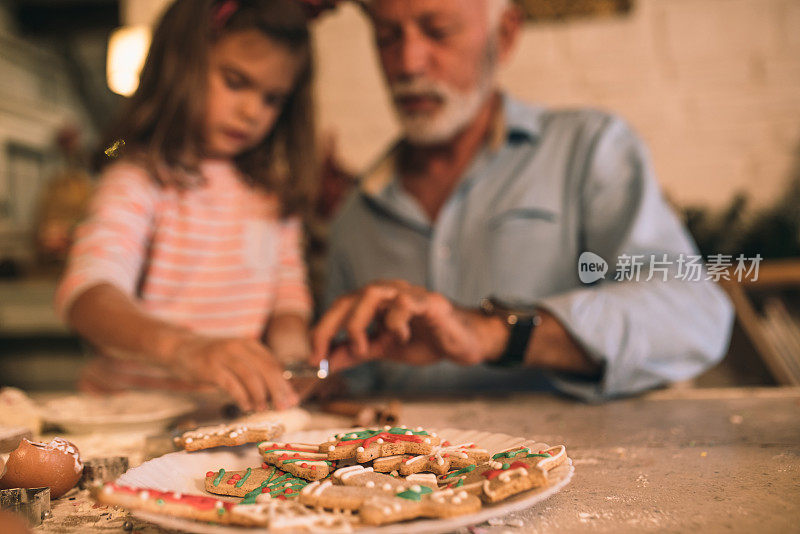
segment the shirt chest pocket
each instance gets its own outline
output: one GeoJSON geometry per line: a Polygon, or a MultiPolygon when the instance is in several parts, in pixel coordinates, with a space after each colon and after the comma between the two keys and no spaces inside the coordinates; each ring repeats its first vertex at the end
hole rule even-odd
{"type": "Polygon", "coordinates": [[[278,224],[271,221],[253,219],[244,222],[243,247],[242,253],[245,266],[260,273],[273,272],[277,266],[280,235],[278,224]]]}
{"type": "Polygon", "coordinates": [[[560,226],[557,213],[546,209],[531,207],[514,207],[491,216],[487,225],[487,244],[491,275],[494,288],[500,294],[521,296],[525,294],[538,293],[552,271],[559,255],[562,243],[560,226]]]}

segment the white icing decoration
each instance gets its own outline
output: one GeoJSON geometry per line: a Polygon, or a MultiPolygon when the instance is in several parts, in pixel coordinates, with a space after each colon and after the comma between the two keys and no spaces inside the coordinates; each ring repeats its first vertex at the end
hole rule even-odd
{"type": "Polygon", "coordinates": [[[380,438],[375,441],[379,444],[383,444],[384,442],[385,441],[381,438],[380,438]]]}
{"type": "Polygon", "coordinates": [[[463,500],[458,497],[454,497],[452,500],[452,503],[457,505],[461,503],[462,501],[463,500]]]}
{"type": "Polygon", "coordinates": [[[220,509],[224,507],[223,503],[221,501],[217,501],[215,504],[215,508],[220,509]]]}
{"type": "Polygon", "coordinates": [[[149,492],[145,491],[141,491],[139,495],[140,499],[145,500],[147,500],[149,497],[149,492]]]}
{"type": "Polygon", "coordinates": [[[375,486],[375,482],[373,481],[367,481],[365,485],[368,488],[374,488],[375,486]]]}
{"type": "Polygon", "coordinates": [[[468,494],[467,493],[464,489],[457,494],[457,496],[460,498],[466,498],[468,494]]]}
{"type": "Polygon", "coordinates": [[[409,431],[406,431],[405,434],[407,436],[413,435],[413,432],[409,431]]]}
{"type": "Polygon", "coordinates": [[[429,444],[431,443],[431,439],[429,438],[425,438],[424,441],[424,443],[429,444]]]}
{"type": "Polygon", "coordinates": [[[335,451],[336,447],[332,445],[331,444],[328,448],[328,451],[331,452],[335,451]]]}
{"type": "Polygon", "coordinates": [[[391,429],[392,428],[388,425],[386,425],[382,428],[387,431],[391,429]]]}
{"type": "Polygon", "coordinates": [[[364,447],[362,446],[358,446],[360,447],[357,447],[356,451],[360,453],[365,451],[364,447]]]}
{"type": "Polygon", "coordinates": [[[345,481],[355,474],[357,474],[367,471],[364,467],[360,465],[355,465],[353,466],[345,467],[337,470],[334,474],[334,477],[336,477],[343,481],[345,481]]]}
{"type": "Polygon", "coordinates": [[[415,484],[410,487],[410,490],[416,493],[419,493],[421,490],[421,486],[415,484]]]}
{"type": "Polygon", "coordinates": [[[392,489],[392,485],[388,483],[385,483],[382,487],[383,490],[386,491],[391,491],[392,489]]]}
{"type": "Polygon", "coordinates": [[[193,441],[194,440],[190,437],[189,437],[185,439],[185,443],[192,443],[193,441]]]}
{"type": "Polygon", "coordinates": [[[423,430],[424,429],[420,426],[419,426],[414,430],[418,431],[418,432],[423,430]]]}

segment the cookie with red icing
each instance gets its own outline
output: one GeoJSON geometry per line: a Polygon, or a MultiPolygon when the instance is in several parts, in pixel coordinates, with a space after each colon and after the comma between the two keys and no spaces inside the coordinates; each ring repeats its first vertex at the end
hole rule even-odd
{"type": "Polygon", "coordinates": [[[258,449],[265,462],[304,479],[312,481],[326,478],[335,466],[335,461],[329,460],[327,454],[319,452],[319,445],[315,444],[291,443],[282,443],[266,441],[259,444],[258,449]]]}
{"type": "Polygon", "coordinates": [[[404,426],[398,427],[385,426],[381,429],[367,429],[355,430],[333,436],[327,441],[319,446],[319,452],[327,454],[328,459],[335,460],[355,458],[358,463],[365,463],[383,457],[403,454],[422,455],[431,453],[434,447],[440,444],[441,440],[435,433],[429,433],[418,426],[414,431],[404,426]]]}
{"type": "Polygon", "coordinates": [[[324,530],[330,532],[352,532],[351,518],[341,514],[310,510],[295,500],[275,499],[264,493],[238,504],[210,497],[158,491],[151,489],[123,486],[111,483],[91,489],[92,497],[99,503],[123,507],[130,510],[140,510],[177,517],[219,524],[266,528],[271,531],[316,532],[324,530]]]}
{"type": "Polygon", "coordinates": [[[246,526],[265,526],[266,519],[232,513],[236,504],[211,497],[159,491],[147,488],[139,488],[120,485],[112,483],[107,483],[102,486],[98,486],[91,489],[92,497],[101,504],[120,506],[130,510],[140,510],[177,517],[222,524],[228,524],[246,526]]]}

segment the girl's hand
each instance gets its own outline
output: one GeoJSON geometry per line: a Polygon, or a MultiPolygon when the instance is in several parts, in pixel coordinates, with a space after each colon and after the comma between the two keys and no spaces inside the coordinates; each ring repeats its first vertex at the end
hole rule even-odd
{"type": "Polygon", "coordinates": [[[286,409],[299,403],[299,397],[290,384],[282,377],[283,369],[268,350],[256,340],[232,338],[211,338],[199,336],[193,336],[179,343],[174,354],[174,363],[177,372],[186,377],[202,382],[214,384],[229,393],[240,407],[246,411],[268,409],[268,397],[276,409],[286,409]]]}

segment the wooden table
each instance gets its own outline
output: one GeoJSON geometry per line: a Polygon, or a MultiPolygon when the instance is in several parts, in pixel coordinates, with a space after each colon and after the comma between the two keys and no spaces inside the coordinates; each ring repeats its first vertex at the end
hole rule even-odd
{"type": "MultiPolygon", "coordinates": [[[[704,532],[800,532],[800,388],[767,389],[669,390],[642,397],[593,406],[541,395],[515,396],[501,399],[409,400],[404,403],[404,423],[413,426],[475,428],[529,437],[552,444],[565,443],[577,469],[571,484],[558,494],[532,508],[460,532],[704,532]]],[[[54,503],[53,516],[35,532],[58,533],[121,532],[123,522],[130,520],[124,512],[92,507],[84,492],[76,492],[54,503]]],[[[133,525],[137,532],[164,532],[156,527],[133,519],[133,525]]]]}

